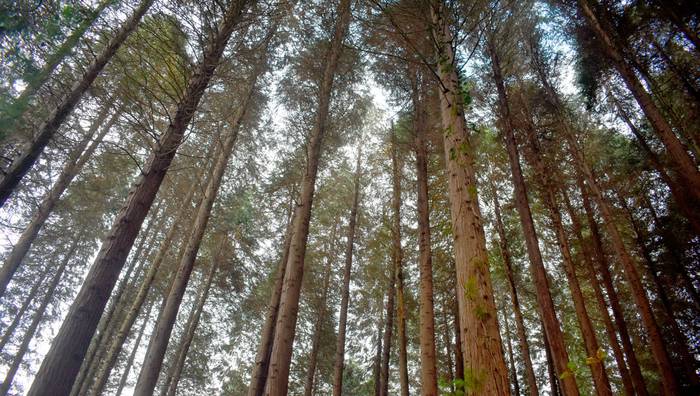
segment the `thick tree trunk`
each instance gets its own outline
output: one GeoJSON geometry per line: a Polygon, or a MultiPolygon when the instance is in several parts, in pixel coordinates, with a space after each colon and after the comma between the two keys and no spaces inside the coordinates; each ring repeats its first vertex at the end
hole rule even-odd
{"type": "Polygon", "coordinates": [[[165,377],[165,385],[161,394],[164,396],[175,396],[180,378],[183,370],[187,355],[197,329],[203,309],[210,292],[211,286],[221,261],[228,239],[227,235],[222,235],[217,251],[216,255],[210,264],[209,270],[202,282],[196,300],[185,327],[185,331],[180,342],[175,356],[175,360],[169,368],[165,377]]]}
{"type": "Polygon", "coordinates": [[[352,205],[349,218],[345,251],[345,260],[343,274],[343,281],[341,293],[341,303],[339,315],[338,335],[337,339],[334,366],[333,389],[333,396],[341,396],[342,392],[342,384],[344,367],[345,347],[348,308],[349,302],[349,291],[352,268],[354,241],[357,216],[358,211],[361,187],[360,181],[361,173],[361,157],[362,153],[361,146],[358,147],[357,160],[354,181],[354,189],[352,205]]]}
{"type": "Polygon", "coordinates": [[[557,374],[561,380],[562,390],[565,396],[575,396],[579,394],[574,374],[568,366],[569,359],[559,321],[557,317],[549,286],[549,283],[540,250],[538,238],[528,200],[528,194],[520,163],[520,158],[513,130],[513,125],[507,95],[501,74],[498,58],[492,45],[490,51],[492,62],[492,70],[499,95],[499,110],[504,127],[502,131],[507,149],[515,193],[515,203],[520,218],[530,263],[530,268],[535,288],[539,311],[550,347],[557,374]]]}
{"type": "Polygon", "coordinates": [[[83,95],[87,91],[106,65],[131,33],[135,30],[141,19],[151,6],[155,0],[142,0],[138,7],[113,36],[102,51],[87,68],[83,75],[71,88],[69,93],[63,98],[59,104],[49,115],[42,125],[38,127],[33,140],[28,143],[19,156],[12,163],[0,181],[0,207],[4,206],[7,200],[21,180],[32,167],[44,149],[64,122],[71,114],[83,95]]]}
{"type": "MultiPolygon", "coordinates": [[[[663,143],[667,151],[669,159],[673,165],[676,176],[687,184],[688,190],[696,200],[700,199],[700,174],[695,163],[682,143],[675,134],[671,126],[637,77],[632,67],[625,59],[622,51],[609,30],[609,25],[605,19],[600,19],[591,0],[578,0],[579,8],[591,28],[598,38],[606,54],[622,77],[627,87],[635,98],[646,116],[649,122],[663,143]]],[[[672,386],[668,390],[676,388],[672,386]]]]}
{"type": "Polygon", "coordinates": [[[315,121],[307,148],[307,167],[303,176],[299,202],[294,219],[294,228],[283,286],[272,349],[265,394],[271,396],[282,396],[287,394],[289,375],[301,287],[304,270],[304,261],[313,201],[322,143],[326,130],[334,78],[351,18],[351,0],[341,0],[337,9],[335,27],[328,51],[324,58],[324,71],[319,86],[318,104],[315,121]]]}
{"type": "Polygon", "coordinates": [[[336,246],[336,233],[338,222],[336,218],[336,224],[334,228],[329,246],[328,257],[324,276],[323,287],[317,318],[314,328],[312,344],[308,362],[304,392],[304,396],[312,396],[314,388],[314,383],[319,351],[321,344],[321,338],[323,330],[324,319],[326,319],[328,290],[330,285],[334,254],[336,246]]]}
{"type": "MultiPolygon", "coordinates": [[[[528,128],[527,137],[531,154],[530,159],[541,185],[544,204],[549,213],[550,220],[553,226],[562,257],[565,273],[572,296],[576,315],[584,342],[585,349],[587,354],[586,362],[591,370],[597,395],[612,396],[612,391],[609,380],[602,361],[599,344],[585,304],[585,299],[581,290],[577,276],[566,231],[563,225],[561,213],[558,205],[554,188],[554,182],[551,178],[542,159],[543,157],[533,128],[528,128]]],[[[515,144],[514,138],[512,144],[515,144]]]]}
{"type": "Polygon", "coordinates": [[[427,164],[428,154],[425,140],[426,126],[425,118],[426,114],[417,81],[417,77],[413,79],[414,131],[414,149],[416,157],[417,192],[417,203],[419,239],[420,305],[419,322],[420,326],[421,380],[421,396],[438,396],[437,379],[433,285],[432,262],[430,224],[430,213],[428,191],[428,175],[427,164]]]}
{"type": "Polygon", "coordinates": [[[74,238],[62,261],[47,287],[46,292],[37,310],[34,314],[32,321],[29,326],[25,331],[22,341],[15,356],[7,371],[4,381],[0,386],[0,396],[4,396],[8,394],[15,375],[29,347],[30,342],[34,337],[37,330],[52,299],[66,268],[78,246],[79,238],[74,238]]]}
{"type": "MultiPolygon", "coordinates": [[[[241,104],[235,119],[223,141],[200,205],[196,216],[193,222],[187,243],[176,274],[158,318],[154,332],[151,337],[139,378],[135,387],[134,396],[147,396],[152,394],[155,388],[173,327],[175,323],[178,311],[193,269],[200,245],[207,227],[213,205],[215,201],[226,169],[236,141],[244,117],[247,111],[260,74],[262,69],[257,67],[254,75],[250,77],[250,84],[247,90],[245,98],[241,104]]],[[[242,11],[234,4],[232,9],[236,9],[236,20],[242,11]]]]}
{"type": "Polygon", "coordinates": [[[520,350],[523,361],[528,393],[531,396],[538,396],[539,392],[534,371],[532,360],[530,354],[526,331],[516,286],[511,255],[508,246],[505,228],[502,221],[500,209],[500,205],[498,201],[498,195],[494,185],[492,185],[492,194],[494,198],[494,207],[497,232],[499,236],[499,245],[505,266],[505,272],[509,287],[509,292],[516,323],[516,330],[518,337],[520,350]]]}
{"type": "Polygon", "coordinates": [[[439,61],[437,66],[441,87],[440,99],[444,144],[444,151],[448,182],[457,277],[457,293],[460,315],[460,328],[465,374],[475,385],[470,391],[476,395],[510,395],[507,367],[502,352],[502,344],[498,326],[484,233],[478,198],[472,148],[464,114],[464,97],[457,72],[453,40],[442,2],[432,4],[430,11],[432,15],[436,57],[439,61]]]}
{"type": "Polygon", "coordinates": [[[562,189],[565,204],[572,223],[573,232],[581,249],[580,254],[583,258],[585,269],[593,289],[600,314],[605,327],[608,342],[613,351],[613,356],[617,364],[622,382],[625,395],[632,396],[635,394],[633,382],[625,361],[624,356],[616,335],[616,331],[609,313],[601,287],[600,282],[597,277],[590,249],[583,237],[581,224],[578,216],[569,199],[568,194],[565,189],[562,189]]]}
{"type": "Polygon", "coordinates": [[[631,377],[636,393],[641,396],[647,396],[648,392],[642,375],[640,366],[636,357],[625,319],[623,313],[610,271],[610,267],[605,254],[599,229],[591,207],[587,189],[584,184],[582,177],[577,175],[576,182],[582,196],[582,200],[592,238],[594,256],[597,266],[597,272],[599,272],[608,297],[615,322],[619,333],[620,339],[630,372],[631,377]]]}
{"type": "Polygon", "coordinates": [[[402,167],[398,157],[398,144],[396,134],[393,128],[390,132],[392,168],[392,253],[392,259],[396,280],[397,326],[400,388],[402,396],[408,396],[409,392],[408,385],[406,321],[404,290],[403,259],[403,250],[401,244],[401,179],[402,167]]]}
{"type": "Polygon", "coordinates": [[[154,302],[149,304],[141,326],[137,336],[134,342],[134,346],[128,358],[123,372],[120,378],[115,396],[121,396],[122,393],[125,387],[133,365],[138,350],[141,343],[141,340],[145,332],[145,330],[149,321],[152,310],[155,304],[154,302]]]}
{"type": "MultiPolygon", "coordinates": [[[[137,183],[132,189],[123,207],[117,216],[87,277],[37,374],[28,396],[39,396],[49,394],[60,396],[69,394],[88,346],[110,294],[147,213],[182,140],[186,129],[193,116],[215,70],[228,41],[242,13],[246,0],[232,2],[217,33],[213,35],[201,62],[193,73],[182,99],[170,124],[144,167],[137,183]]],[[[151,4],[148,0],[143,4],[151,4]]]]}
{"type": "Polygon", "coordinates": [[[106,125],[102,125],[110,110],[113,100],[109,100],[104,106],[93,122],[88,132],[73,150],[57,179],[34,213],[30,221],[11,250],[0,272],[0,297],[3,296],[12,277],[21,264],[43,225],[52,213],[53,209],[73,179],[80,171],[85,164],[89,160],[102,139],[119,117],[120,111],[114,113],[106,125]],[[101,126],[102,129],[99,134],[90,142],[94,134],[101,126]]]}
{"type": "Polygon", "coordinates": [[[79,25],[67,36],[65,41],[48,56],[42,68],[23,79],[27,84],[22,92],[12,103],[7,109],[1,109],[0,113],[5,113],[0,119],[0,142],[10,134],[13,133],[17,123],[23,116],[29,106],[31,100],[42,86],[47,82],[51,75],[64,59],[69,55],[79,42],[87,31],[99,17],[106,7],[113,3],[111,0],[102,0],[95,9],[86,13],[85,17],[79,25]]]}

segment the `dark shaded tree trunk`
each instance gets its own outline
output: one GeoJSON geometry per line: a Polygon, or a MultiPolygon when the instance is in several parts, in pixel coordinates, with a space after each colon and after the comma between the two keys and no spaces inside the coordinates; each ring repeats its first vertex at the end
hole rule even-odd
{"type": "Polygon", "coordinates": [[[391,351],[394,323],[396,284],[396,278],[394,268],[394,264],[393,261],[389,267],[388,276],[386,309],[385,314],[385,326],[382,344],[383,344],[380,375],[380,396],[388,396],[388,390],[389,374],[391,351]]]}
{"type": "Polygon", "coordinates": [[[182,99],[170,124],[144,167],[137,183],[132,189],[124,205],[116,218],[88,275],[37,374],[28,395],[41,396],[48,394],[63,396],[69,393],[108,299],[144,219],[184,136],[185,131],[193,116],[224,51],[227,42],[240,19],[246,0],[232,2],[217,33],[213,35],[201,61],[191,77],[182,99]]]}
{"type": "Polygon", "coordinates": [[[114,396],[121,396],[122,393],[125,387],[138,350],[152,311],[152,309],[155,304],[153,301],[148,306],[148,307],[141,326],[137,336],[134,342],[134,346],[128,358],[123,372],[120,378],[116,392],[114,396]]]}
{"type": "Polygon", "coordinates": [[[547,369],[549,379],[551,395],[554,396],[561,396],[562,394],[560,387],[559,381],[554,364],[548,339],[544,331],[544,325],[540,324],[543,330],[543,335],[544,347],[546,355],[547,369]]]}
{"type": "Polygon", "coordinates": [[[517,374],[517,371],[515,363],[513,349],[511,339],[511,334],[510,329],[509,322],[504,315],[505,321],[505,330],[507,350],[509,359],[511,379],[513,386],[513,395],[520,395],[520,386],[517,374]]]}
{"type": "Polygon", "coordinates": [[[374,396],[380,396],[381,392],[381,374],[380,374],[382,366],[382,351],[383,353],[382,344],[382,339],[384,327],[384,322],[383,297],[382,300],[382,306],[380,310],[380,316],[377,328],[376,337],[376,353],[374,359],[373,369],[374,389],[374,396]]]}
{"type": "Polygon", "coordinates": [[[347,326],[347,315],[349,303],[349,291],[352,267],[355,232],[359,203],[361,187],[360,180],[362,170],[361,167],[361,157],[362,153],[361,146],[358,147],[357,160],[354,181],[354,189],[352,205],[349,218],[345,251],[345,260],[343,272],[343,281],[341,293],[341,303],[339,315],[338,335],[337,339],[334,364],[333,389],[333,396],[341,396],[344,366],[346,330],[347,326]]]}
{"type": "Polygon", "coordinates": [[[23,148],[22,152],[12,163],[0,181],[0,207],[4,206],[7,200],[22,179],[32,167],[44,149],[64,122],[71,114],[84,94],[88,90],[104,68],[127,38],[137,27],[141,19],[152,5],[155,0],[142,0],[135,11],[112,37],[106,46],[87,68],[81,78],[71,87],[69,92],[38,128],[33,139],[23,148]]]}

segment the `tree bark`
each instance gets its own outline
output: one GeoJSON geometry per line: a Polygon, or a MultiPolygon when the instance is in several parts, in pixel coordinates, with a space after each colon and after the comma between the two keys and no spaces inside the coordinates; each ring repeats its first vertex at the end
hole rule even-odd
{"type": "Polygon", "coordinates": [[[127,360],[126,365],[122,374],[120,378],[115,396],[121,396],[122,393],[126,384],[138,350],[152,311],[152,309],[155,304],[153,301],[148,306],[145,316],[137,337],[134,342],[134,346],[127,360]]]}
{"type": "Polygon", "coordinates": [[[169,126],[151,155],[137,183],[132,189],[106,238],[88,275],[36,376],[28,395],[37,396],[49,394],[61,396],[69,393],[105,305],[147,213],[182,140],[186,129],[193,116],[215,70],[228,41],[242,13],[246,0],[232,2],[217,33],[213,35],[201,61],[191,78],[169,126]]]}
{"type": "MultiPolygon", "coordinates": [[[[216,199],[222,179],[239,133],[242,121],[248,109],[262,68],[256,68],[254,75],[250,77],[249,87],[230,130],[224,140],[212,171],[195,219],[192,224],[184,255],[180,260],[178,269],[156,324],[154,332],[151,337],[139,378],[135,387],[135,396],[147,396],[152,394],[155,388],[177,314],[194,266],[200,245],[207,227],[213,205],[216,199]]],[[[243,8],[233,4],[232,8],[235,12],[234,21],[239,18],[243,8]]]]}
{"type": "Polygon", "coordinates": [[[352,205],[349,217],[345,254],[345,259],[343,275],[343,282],[341,294],[341,303],[339,315],[338,337],[337,338],[334,367],[333,388],[333,396],[341,396],[342,392],[342,385],[344,366],[345,348],[345,344],[347,321],[347,316],[349,301],[349,289],[352,270],[353,253],[356,223],[358,211],[361,187],[360,181],[361,173],[361,158],[362,152],[361,145],[358,148],[357,160],[354,181],[354,189],[352,205]]]}
{"type": "Polygon", "coordinates": [[[445,159],[447,174],[456,266],[458,302],[460,314],[460,329],[467,390],[476,395],[510,395],[507,366],[503,357],[499,332],[482,220],[479,206],[473,157],[464,112],[464,98],[455,60],[453,39],[442,1],[432,4],[430,11],[432,16],[436,57],[439,61],[437,67],[441,87],[440,100],[445,159]]]}
{"type": "Polygon", "coordinates": [[[57,179],[34,213],[30,221],[11,250],[0,271],[0,297],[3,296],[12,277],[21,264],[40,230],[53,211],[61,196],[74,178],[91,157],[101,140],[120,116],[120,110],[114,113],[106,125],[102,125],[109,112],[113,101],[113,96],[104,106],[93,122],[88,132],[73,150],[57,179]],[[89,143],[95,133],[102,126],[102,131],[89,143]]]}
{"type": "Polygon", "coordinates": [[[62,261],[47,287],[46,292],[37,310],[34,314],[32,321],[26,330],[23,337],[22,342],[7,371],[4,381],[0,387],[0,395],[4,396],[8,394],[15,375],[29,347],[29,345],[35,334],[45,314],[49,304],[54,297],[55,292],[68,264],[73,257],[73,254],[78,246],[79,238],[74,238],[62,261]]]}
{"type": "Polygon", "coordinates": [[[457,298],[455,297],[454,303],[452,305],[453,314],[454,340],[455,344],[454,349],[455,380],[464,380],[464,363],[460,330],[460,317],[459,313],[458,308],[457,298]]]}
{"type": "Polygon", "coordinates": [[[513,385],[514,395],[520,395],[520,385],[518,380],[517,371],[514,359],[513,349],[511,339],[510,331],[510,327],[507,319],[504,315],[506,330],[505,328],[506,342],[509,360],[511,377],[511,381],[513,385]]]}
{"type": "Polygon", "coordinates": [[[165,379],[165,384],[162,394],[164,396],[175,396],[180,378],[183,370],[187,355],[195,334],[205,304],[210,292],[211,286],[221,261],[225,247],[228,241],[228,237],[224,234],[221,238],[216,257],[211,261],[208,273],[201,283],[196,302],[185,326],[185,331],[177,349],[174,362],[168,369],[165,379]]]}
{"type": "MultiPolygon", "coordinates": [[[[561,382],[562,390],[565,396],[575,396],[579,394],[574,374],[568,366],[569,358],[563,336],[550,291],[549,284],[539,245],[539,239],[534,224],[528,200],[527,190],[520,163],[520,157],[514,135],[509,103],[503,82],[499,60],[492,42],[490,50],[492,69],[499,97],[499,110],[504,126],[502,130],[509,159],[515,194],[515,203],[520,219],[530,263],[530,269],[535,287],[539,311],[550,347],[553,361],[561,382]]],[[[526,113],[526,122],[530,123],[531,119],[526,113]]]]}
{"type": "Polygon", "coordinates": [[[374,391],[374,396],[380,396],[381,392],[381,373],[380,375],[382,364],[382,351],[383,353],[382,344],[382,337],[384,328],[383,303],[383,295],[382,297],[382,306],[380,310],[380,317],[377,328],[376,354],[375,355],[373,367],[374,391]]]}
{"type": "Polygon", "coordinates": [[[562,392],[560,388],[560,385],[556,370],[552,356],[551,350],[547,336],[544,330],[544,324],[540,323],[543,330],[543,335],[544,347],[546,355],[546,359],[550,386],[551,396],[561,396],[562,392]]]}
{"type": "Polygon", "coordinates": [[[294,219],[294,228],[280,302],[266,385],[265,395],[274,396],[282,396],[287,394],[289,372],[302,281],[304,270],[304,263],[311,213],[322,143],[326,130],[334,78],[336,73],[344,39],[347,33],[351,17],[351,0],[341,0],[337,9],[334,32],[327,52],[324,58],[324,71],[319,86],[318,104],[315,121],[307,148],[307,167],[303,176],[299,202],[294,219]]]}
{"type": "Polygon", "coordinates": [[[44,123],[37,129],[33,140],[28,143],[19,156],[12,163],[0,181],[0,207],[4,206],[7,200],[22,179],[32,167],[44,149],[64,122],[71,114],[83,95],[87,91],[106,65],[131,33],[135,30],[141,19],[152,5],[155,0],[142,0],[138,7],[113,36],[102,51],[87,68],[82,77],[71,87],[70,91],[50,114],[44,123]]]}
{"type": "Polygon", "coordinates": [[[509,292],[516,323],[516,331],[518,335],[520,350],[524,366],[528,392],[529,396],[537,396],[539,393],[526,334],[525,326],[515,282],[512,260],[502,219],[498,199],[498,195],[494,186],[492,183],[492,194],[494,198],[494,208],[497,232],[499,236],[499,245],[505,268],[505,272],[509,287],[509,292]]]}
{"type": "MultiPolygon", "coordinates": [[[[606,54],[622,77],[626,85],[637,101],[652,127],[663,143],[667,151],[669,159],[673,165],[677,177],[686,183],[689,191],[696,200],[700,199],[700,173],[695,163],[682,143],[675,134],[671,126],[637,77],[632,67],[625,59],[622,51],[609,30],[609,24],[605,18],[601,19],[595,10],[595,5],[589,0],[578,0],[579,8],[591,28],[598,38],[606,54]]],[[[676,389],[672,385],[670,389],[676,389]]]]}
{"type": "Polygon", "coordinates": [[[389,268],[387,291],[387,297],[385,317],[385,326],[382,344],[383,344],[380,375],[380,396],[388,396],[389,371],[394,322],[395,308],[396,278],[394,268],[394,263],[392,262],[389,268]]]}

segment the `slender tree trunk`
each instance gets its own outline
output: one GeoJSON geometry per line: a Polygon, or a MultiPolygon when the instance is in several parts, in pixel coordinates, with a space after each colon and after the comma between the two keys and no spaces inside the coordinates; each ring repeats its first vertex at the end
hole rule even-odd
{"type": "Polygon", "coordinates": [[[187,355],[195,334],[203,309],[208,297],[217,270],[223,257],[222,256],[228,240],[227,235],[222,235],[221,239],[216,257],[211,261],[208,273],[201,283],[196,302],[189,317],[185,327],[185,332],[182,337],[175,356],[175,360],[168,370],[165,379],[165,384],[162,394],[164,396],[175,396],[180,378],[183,370],[187,355]]]}
{"type": "Polygon", "coordinates": [[[454,360],[455,370],[455,380],[464,380],[464,364],[461,339],[462,339],[460,332],[460,317],[459,315],[457,299],[455,298],[454,302],[452,305],[453,310],[453,314],[454,340],[455,343],[454,348],[454,354],[455,362],[454,360]]]}
{"type": "Polygon", "coordinates": [[[631,377],[636,393],[641,396],[646,396],[648,393],[632,343],[616,290],[615,290],[609,264],[606,258],[598,225],[595,219],[588,195],[588,192],[580,175],[577,175],[576,181],[582,196],[582,201],[586,215],[593,243],[593,252],[597,266],[597,270],[601,275],[602,281],[609,299],[610,305],[620,337],[620,339],[630,372],[631,377]]]}
{"type": "Polygon", "coordinates": [[[382,364],[382,337],[384,328],[383,301],[382,297],[382,309],[380,309],[380,318],[378,323],[376,337],[377,335],[376,346],[376,352],[374,360],[373,368],[374,390],[374,396],[380,396],[381,392],[381,382],[380,375],[382,364]]]}
{"type": "Polygon", "coordinates": [[[132,367],[143,336],[151,315],[152,309],[155,304],[153,301],[148,306],[146,313],[144,317],[143,322],[138,333],[137,337],[134,342],[134,346],[127,360],[126,365],[122,374],[120,378],[115,396],[121,396],[128,379],[132,367]]]}
{"type": "MultiPolygon", "coordinates": [[[[669,159],[673,165],[676,175],[687,184],[688,190],[695,199],[700,199],[700,173],[695,162],[690,156],[682,143],[675,134],[671,126],[637,77],[632,67],[624,58],[623,52],[609,31],[609,25],[605,19],[600,19],[591,0],[578,0],[579,7],[589,26],[599,39],[605,53],[624,80],[626,85],[637,101],[651,125],[663,143],[667,151],[669,159]]],[[[675,389],[672,385],[668,390],[675,389]]]]}
{"type": "Polygon", "coordinates": [[[32,167],[44,149],[64,122],[71,114],[84,94],[91,86],[94,81],[127,38],[137,27],[141,19],[151,6],[154,0],[142,0],[138,7],[113,36],[102,51],[87,68],[83,75],[71,88],[69,93],[63,98],[59,104],[49,115],[45,122],[37,129],[33,140],[28,143],[21,154],[12,163],[0,181],[0,207],[4,206],[7,200],[21,180],[32,167]]]}
{"type": "Polygon", "coordinates": [[[561,382],[562,390],[565,396],[575,396],[579,394],[574,374],[568,366],[569,358],[563,336],[550,291],[549,283],[540,250],[538,238],[528,200],[528,194],[520,163],[520,157],[514,135],[510,107],[504,86],[499,61],[492,43],[490,51],[492,62],[492,70],[499,95],[499,109],[504,127],[502,131],[507,149],[515,193],[515,203],[518,211],[530,261],[530,268],[535,288],[539,311],[550,347],[554,364],[561,382]]]}
{"type": "Polygon", "coordinates": [[[447,316],[446,309],[442,309],[442,313],[444,325],[444,340],[447,366],[445,370],[447,374],[447,380],[450,385],[450,391],[453,392],[455,391],[454,387],[454,383],[455,377],[453,372],[454,366],[454,361],[452,354],[453,348],[451,339],[451,335],[452,321],[449,320],[447,316]]]}
{"type": "Polygon", "coordinates": [[[328,289],[330,285],[334,254],[336,245],[336,233],[338,218],[335,225],[329,246],[328,257],[324,277],[322,294],[319,307],[318,316],[315,324],[311,350],[309,356],[309,361],[307,365],[307,371],[304,392],[304,396],[311,396],[313,393],[315,376],[318,359],[318,354],[321,344],[321,335],[322,335],[324,319],[326,319],[328,289]]]}
{"type": "Polygon", "coordinates": [[[586,361],[591,370],[597,395],[612,396],[612,391],[606,371],[601,358],[599,344],[585,304],[585,299],[581,290],[577,276],[566,231],[563,225],[561,213],[557,201],[554,188],[554,181],[548,175],[539,144],[532,128],[528,128],[527,136],[529,143],[530,159],[541,185],[544,204],[548,211],[551,222],[555,231],[556,238],[559,245],[565,272],[572,296],[576,315],[584,342],[585,349],[587,354],[586,361]]]}
{"type": "Polygon", "coordinates": [[[4,350],[4,348],[13,336],[15,331],[20,323],[22,318],[31,305],[39,291],[46,278],[48,273],[51,268],[50,266],[45,266],[38,279],[35,279],[32,287],[29,293],[22,303],[22,305],[15,315],[12,321],[5,330],[1,339],[0,340],[0,351],[4,350]]]}
{"type": "Polygon", "coordinates": [[[282,396],[287,394],[289,375],[301,287],[304,270],[304,260],[316,180],[321,152],[321,146],[326,130],[334,79],[342,49],[342,44],[347,33],[351,17],[351,0],[341,0],[337,9],[334,32],[327,52],[324,57],[324,71],[319,86],[318,104],[315,121],[307,148],[307,167],[303,176],[300,197],[294,220],[294,228],[283,286],[272,349],[266,386],[265,395],[274,396],[282,396]]]}
{"type": "Polygon", "coordinates": [[[561,396],[562,394],[559,381],[554,364],[549,342],[546,334],[544,331],[544,324],[540,324],[543,329],[544,348],[546,353],[546,359],[550,386],[551,396],[561,396]]]}
{"type": "Polygon", "coordinates": [[[499,237],[499,247],[504,261],[506,277],[508,281],[511,303],[515,317],[516,327],[516,331],[518,335],[520,350],[523,361],[528,391],[529,396],[538,396],[539,392],[531,358],[527,338],[524,321],[518,297],[513,268],[512,260],[506,237],[505,228],[502,221],[498,199],[498,195],[494,186],[492,183],[492,194],[494,198],[494,203],[496,226],[499,237]]]}
{"type": "MultiPolygon", "coordinates": [[[[214,166],[195,219],[191,227],[190,235],[173,282],[156,324],[135,389],[135,396],[150,396],[155,388],[173,327],[175,323],[178,311],[193,269],[199,248],[205,232],[218,191],[239,133],[240,126],[247,111],[260,74],[262,70],[259,66],[250,79],[250,85],[230,130],[225,138],[214,166]]],[[[236,20],[241,11],[237,10],[236,20]]],[[[233,9],[239,8],[234,5],[233,9]]]]}
{"type": "MultiPolygon", "coordinates": [[[[169,126],[151,155],[137,183],[132,189],[106,238],[88,275],[36,376],[28,396],[40,396],[50,394],[57,396],[67,395],[70,391],[98,322],[135,238],[182,140],[186,129],[213,74],[229,39],[242,13],[246,0],[232,2],[217,33],[213,35],[201,61],[191,77],[183,97],[169,126]]],[[[151,4],[148,0],[143,4],[151,4]]]]}
{"type": "Polygon", "coordinates": [[[390,132],[392,164],[392,182],[393,186],[392,201],[392,257],[394,272],[396,278],[397,326],[399,361],[399,375],[401,391],[401,396],[408,396],[409,392],[408,385],[407,356],[406,314],[405,309],[403,263],[403,250],[401,244],[401,180],[402,166],[398,157],[398,145],[396,133],[393,129],[390,132]]]}
{"type": "Polygon", "coordinates": [[[444,11],[444,4],[432,2],[431,10],[436,57],[438,61],[437,70],[441,86],[440,100],[445,159],[447,171],[457,278],[457,296],[460,314],[460,328],[465,376],[477,380],[472,392],[477,395],[510,395],[507,367],[502,352],[492,285],[490,276],[485,237],[478,199],[472,148],[464,114],[464,101],[455,58],[453,37],[444,11]]]}
{"type": "Polygon", "coordinates": [[[37,310],[34,314],[32,321],[25,332],[20,346],[9,367],[3,383],[0,386],[0,396],[4,396],[8,394],[15,375],[29,347],[30,342],[34,337],[37,330],[51,301],[55,296],[55,292],[68,264],[73,257],[73,254],[78,246],[79,238],[74,238],[70,246],[56,272],[47,286],[46,292],[37,310]]]}
{"type": "Polygon", "coordinates": [[[412,83],[414,112],[414,149],[416,157],[417,192],[417,203],[419,238],[418,242],[419,248],[420,292],[420,314],[419,318],[420,326],[421,378],[421,396],[438,396],[437,379],[433,286],[431,242],[430,227],[430,213],[428,192],[427,149],[425,140],[426,126],[425,121],[426,113],[424,109],[420,92],[418,86],[417,78],[414,77],[412,83]]]}
{"type": "Polygon", "coordinates": [[[53,209],[68,186],[84,165],[91,157],[101,140],[118,118],[120,111],[115,112],[107,124],[103,126],[101,131],[88,147],[88,144],[98,128],[102,125],[110,110],[112,99],[105,105],[92,124],[90,129],[79,144],[74,149],[63,168],[60,175],[35,211],[29,223],[13,247],[0,271],[0,297],[3,296],[12,277],[21,264],[43,225],[52,213],[53,209]]]}
{"type": "Polygon", "coordinates": [[[1,109],[1,113],[5,113],[0,119],[0,142],[14,131],[17,123],[24,115],[29,105],[31,99],[35,96],[38,91],[48,80],[53,72],[60,64],[72,51],[83,37],[85,33],[93,24],[103,12],[106,7],[113,3],[111,0],[102,0],[95,9],[88,12],[82,22],[70,34],[63,43],[48,56],[42,68],[23,79],[27,84],[22,92],[11,104],[7,109],[1,109]]]}
{"type": "Polygon", "coordinates": [[[512,346],[509,322],[504,314],[506,342],[509,360],[511,376],[511,381],[513,385],[514,395],[520,395],[520,387],[518,379],[517,371],[514,359],[513,347],[512,346]]]}
{"type": "Polygon", "coordinates": [[[349,289],[352,270],[353,253],[356,223],[361,189],[360,179],[361,175],[361,145],[358,149],[356,168],[354,179],[354,187],[353,200],[348,223],[347,236],[345,252],[345,259],[343,275],[343,282],[341,294],[341,303],[339,315],[338,337],[337,338],[334,367],[333,388],[333,396],[341,396],[342,392],[342,385],[344,366],[345,348],[345,344],[347,321],[347,316],[349,301],[349,289]]]}
{"type": "Polygon", "coordinates": [[[380,375],[380,396],[388,396],[389,373],[394,320],[395,309],[396,279],[394,268],[394,263],[392,262],[389,270],[387,290],[387,298],[385,318],[385,326],[382,344],[383,344],[380,375]]]}
{"type": "Polygon", "coordinates": [[[565,189],[562,189],[565,204],[572,223],[574,235],[578,241],[585,266],[585,270],[591,283],[592,288],[596,297],[596,301],[604,324],[609,344],[613,351],[613,355],[619,370],[623,385],[625,395],[632,396],[635,394],[633,382],[625,361],[624,356],[616,335],[616,331],[609,313],[601,287],[600,282],[597,277],[595,268],[589,246],[586,243],[582,234],[582,227],[578,215],[572,205],[565,189]]]}

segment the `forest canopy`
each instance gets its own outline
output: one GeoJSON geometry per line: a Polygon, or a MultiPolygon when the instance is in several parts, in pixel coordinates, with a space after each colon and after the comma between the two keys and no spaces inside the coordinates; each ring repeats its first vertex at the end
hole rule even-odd
{"type": "Polygon", "coordinates": [[[599,396],[694,395],[700,392],[700,6],[692,0],[266,0],[25,0],[0,3],[0,396],[195,395],[265,396],[302,395],[506,395],[599,396]]]}

